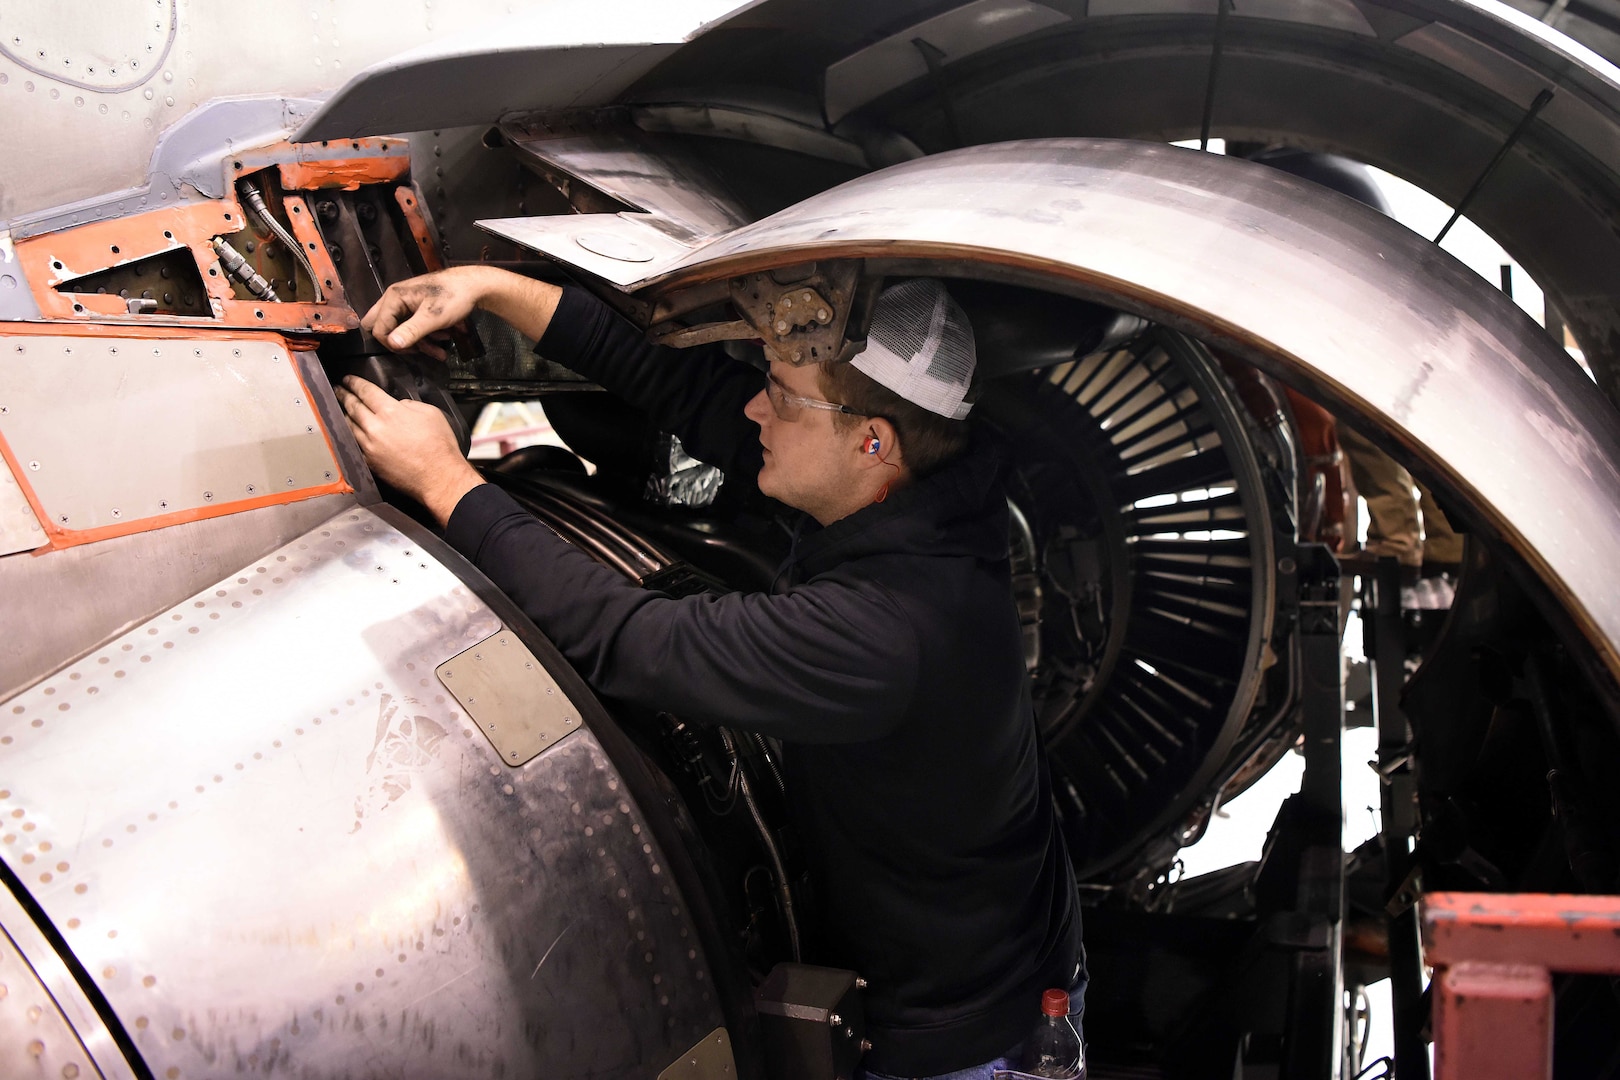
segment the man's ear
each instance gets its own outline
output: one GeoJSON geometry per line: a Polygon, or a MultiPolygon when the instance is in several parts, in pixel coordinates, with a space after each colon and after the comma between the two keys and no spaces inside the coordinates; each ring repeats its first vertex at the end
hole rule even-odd
{"type": "Polygon", "coordinates": [[[882,417],[870,417],[857,430],[863,465],[903,467],[903,460],[897,432],[892,423],[882,417]]]}

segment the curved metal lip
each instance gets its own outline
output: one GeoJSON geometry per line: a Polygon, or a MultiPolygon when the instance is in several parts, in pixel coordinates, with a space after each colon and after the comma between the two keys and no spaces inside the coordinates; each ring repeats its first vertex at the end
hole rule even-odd
{"type": "Polygon", "coordinates": [[[597,106],[611,100],[676,48],[749,9],[733,0],[687,0],[683,4],[656,0],[611,0],[592,6],[549,4],[410,49],[367,67],[343,84],[298,128],[293,141],[350,138],[373,133],[492,122],[513,109],[597,106]],[[482,69],[482,85],[469,86],[467,75],[482,69]]]}
{"type": "Polygon", "coordinates": [[[656,273],[622,288],[656,295],[704,281],[808,259],[925,260],[962,268],[961,273],[1010,272],[1052,288],[1121,307],[1235,351],[1363,424],[1474,511],[1475,523],[1505,538],[1553,592],[1613,678],[1620,682],[1620,595],[1609,576],[1620,555],[1620,417],[1564,352],[1498,290],[1425,239],[1352,200],[1252,163],[1151,143],[1090,139],[1060,139],[991,144],[933,156],[860,177],[653,268],[656,273]]]}

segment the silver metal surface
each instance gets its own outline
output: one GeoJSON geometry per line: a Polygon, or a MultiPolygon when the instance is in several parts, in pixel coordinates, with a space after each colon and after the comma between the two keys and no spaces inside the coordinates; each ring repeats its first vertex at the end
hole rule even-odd
{"type": "Polygon", "coordinates": [[[439,663],[500,629],[498,618],[449,571],[376,515],[355,508],[116,640],[0,707],[0,855],[29,889],[117,1013],[154,1075],[186,1078],[276,1067],[310,1078],[376,1072],[394,1076],[651,1075],[721,1023],[705,955],[645,820],[592,734],[580,730],[519,770],[506,768],[431,674],[439,663]]]}
{"type": "Polygon", "coordinates": [[[56,1078],[100,1077],[86,1050],[38,977],[0,924],[0,986],[6,990],[0,997],[0,1074],[9,1077],[38,1076],[56,1078]]]}
{"type": "MultiPolygon", "coordinates": [[[[683,152],[680,146],[637,131],[605,130],[557,137],[505,127],[505,132],[519,154],[536,160],[550,170],[577,178],[618,200],[648,213],[647,223],[685,244],[721,235],[753,219],[727,191],[720,177],[701,160],[683,152]]],[[[631,255],[626,261],[646,261],[656,254],[650,250],[638,259],[631,255]]],[[[613,258],[627,258],[611,251],[595,251],[613,258]]]]}
{"type": "Polygon", "coordinates": [[[645,277],[650,270],[677,263],[693,246],[676,240],[654,226],[649,216],[630,214],[583,214],[552,217],[489,219],[477,221],[478,227],[528,248],[543,253],[623,288],[645,277]]]}
{"type": "Polygon", "coordinates": [[[37,548],[45,544],[46,538],[35,513],[7,463],[0,459],[0,556],[37,548]]]}
{"type": "Polygon", "coordinates": [[[929,74],[929,67],[917,42],[921,41],[938,51],[942,63],[951,63],[1006,42],[1070,21],[1066,14],[1030,0],[973,0],[899,31],[829,65],[824,76],[824,99],[828,122],[836,123],[849,113],[886,92],[929,74]]]}
{"type": "MultiPolygon", "coordinates": [[[[59,1053],[74,1048],[89,1059],[88,1065],[79,1061],[81,1076],[100,1076],[107,1080],[124,1080],[135,1075],[107,1026],[64,961],[31,917],[7,888],[0,886],[0,952],[6,953],[8,958],[0,961],[0,983],[13,992],[0,999],[0,1013],[14,1003],[17,970],[9,961],[13,956],[28,967],[22,982],[45,993],[58,1017],[71,1030],[71,1044],[59,1039],[55,1047],[42,1038],[43,1049],[59,1053]]],[[[14,1049],[7,1035],[0,1035],[0,1065],[11,1065],[6,1059],[14,1049]]],[[[64,1062],[62,1069],[42,1071],[41,1075],[53,1078],[71,1076],[64,1062]]],[[[0,1072],[5,1077],[31,1075],[25,1070],[5,1067],[0,1072]]],[[[35,1058],[29,1054],[28,1064],[33,1067],[35,1058]]],[[[29,1039],[20,1044],[26,1053],[29,1039]]]]}
{"type": "Polygon", "coordinates": [[[927,259],[938,269],[973,277],[990,267],[1121,307],[1238,351],[1382,434],[1518,550],[1572,614],[1609,670],[1620,677],[1620,591],[1613,589],[1611,569],[1620,558],[1620,418],[1567,356],[1495,288],[1422,238],[1352,200],[1251,163],[1159,145],[1099,140],[1049,140],[972,148],[894,167],[833,189],[664,264],[628,288],[651,294],[809,258],[927,259]],[[1560,491],[1559,513],[1547,513],[1547,492],[1560,491]]]}
{"type": "Polygon", "coordinates": [[[8,231],[0,230],[0,321],[10,321],[38,319],[40,314],[26,275],[16,257],[11,235],[8,231]]]}
{"type": "Polygon", "coordinates": [[[165,206],[228,196],[224,159],[241,148],[265,145],[285,138],[292,125],[315,108],[315,101],[277,97],[262,97],[210,103],[187,113],[162,134],[153,148],[144,184],[110,192],[100,192],[88,198],[17,215],[10,224],[15,237],[22,239],[93,221],[117,218],[165,206]]]}
{"type": "MultiPolygon", "coordinates": [[[[161,191],[143,192],[157,140],[191,111],[212,100],[235,95],[266,95],[273,112],[288,101],[287,125],[301,119],[296,99],[324,96],[369,64],[466,27],[511,15],[512,0],[460,0],[453,10],[431,0],[344,0],[274,17],[244,17],[241,8],[205,0],[131,0],[79,9],[50,0],[13,0],[6,4],[0,56],[0,130],[6,131],[7,153],[0,163],[0,222],[71,202],[122,190],[134,206],[143,194],[160,206],[161,191]]],[[[551,0],[527,0],[531,9],[568,6],[551,0]]]]}
{"type": "Polygon", "coordinates": [[[591,5],[551,3],[373,64],[336,92],[296,133],[295,140],[335,139],[489,122],[513,111],[597,106],[613,100],[636,80],[711,23],[739,6],[732,0],[688,0],[683,4],[654,0],[613,0],[591,5]]]}
{"type": "Polygon", "coordinates": [[[494,747],[500,760],[511,767],[521,766],[580,726],[579,712],[533,655],[512,632],[503,629],[436,667],[435,673],[443,687],[452,695],[494,747]]]}
{"type": "Polygon", "coordinates": [[[325,487],[341,479],[339,466],[287,347],[278,338],[184,338],[9,336],[0,341],[0,429],[53,526],[76,531],[97,529],[325,487]]]}
{"type": "Polygon", "coordinates": [[[27,633],[0,633],[0,699],[10,696],[139,622],[167,608],[211,582],[293,539],[356,501],[352,495],[330,495],[280,506],[262,508],[53,551],[37,558],[24,554],[0,559],[0,625],[29,627],[27,633]]]}
{"type": "Polygon", "coordinates": [[[699,104],[667,103],[640,105],[631,109],[632,120],[642,131],[717,137],[774,147],[865,169],[873,166],[865,149],[857,142],[828,132],[818,117],[812,122],[805,118],[784,116],[739,104],[705,102],[699,104]]]}
{"type": "Polygon", "coordinates": [[[737,1075],[728,1033],[724,1028],[717,1028],[658,1075],[658,1080],[726,1080],[737,1075]]]}

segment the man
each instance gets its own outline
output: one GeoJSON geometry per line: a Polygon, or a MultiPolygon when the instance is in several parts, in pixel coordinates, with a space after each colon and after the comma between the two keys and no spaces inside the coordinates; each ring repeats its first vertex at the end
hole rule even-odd
{"type": "Polygon", "coordinates": [[[939,282],[923,278],[890,287],[878,300],[867,350],[845,365],[796,367],[774,360],[765,374],[716,350],[658,348],[589,295],[485,267],[462,267],[393,285],[362,322],[387,347],[407,350],[482,306],[539,342],[538,349],[647,411],[694,455],[807,516],[771,593],[675,598],[641,589],[571,547],[471,469],[439,412],[350,377],[338,394],[375,474],[425,504],[453,544],[517,602],[599,692],[614,698],[781,738],[792,819],[807,853],[826,955],[811,959],[854,969],[868,980],[869,1076],[989,1075],[1036,1022],[1042,989],[1073,986],[1077,1012],[1084,990],[1079,910],[1034,725],[1008,566],[1008,515],[994,450],[971,437],[964,422],[974,361],[971,327],[939,282]]]}
{"type": "MultiPolygon", "coordinates": [[[[1415,481],[1408,471],[1349,425],[1339,421],[1336,434],[1350,466],[1352,483],[1367,505],[1369,522],[1364,550],[1372,556],[1394,556],[1402,567],[1401,607],[1407,610],[1450,609],[1454,595],[1454,581],[1461,571],[1465,554],[1464,537],[1453,528],[1426,485],[1415,481]]],[[[1227,152],[1313,182],[1357,200],[1390,217],[1391,208],[1367,166],[1333,155],[1253,143],[1227,142],[1227,152]]]]}

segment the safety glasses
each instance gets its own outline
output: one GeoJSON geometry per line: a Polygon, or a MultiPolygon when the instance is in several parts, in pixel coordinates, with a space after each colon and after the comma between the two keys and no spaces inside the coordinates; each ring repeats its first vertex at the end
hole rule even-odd
{"type": "Polygon", "coordinates": [[[774,375],[767,373],[767,394],[774,412],[778,419],[789,422],[797,420],[801,409],[810,408],[852,415],[862,415],[849,406],[820,399],[802,396],[792,393],[774,375]]]}

